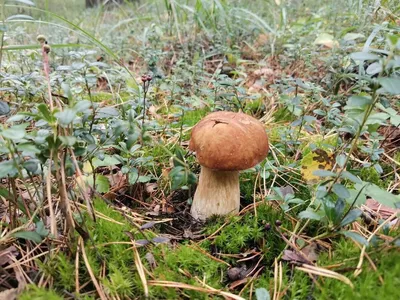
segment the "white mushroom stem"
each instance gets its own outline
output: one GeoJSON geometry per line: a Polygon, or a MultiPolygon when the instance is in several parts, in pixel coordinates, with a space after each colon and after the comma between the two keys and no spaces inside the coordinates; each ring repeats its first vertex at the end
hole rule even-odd
{"type": "Polygon", "coordinates": [[[225,215],[231,213],[239,213],[240,204],[239,171],[223,171],[213,170],[202,166],[201,169],[199,181],[194,197],[191,209],[191,213],[194,218],[204,220],[210,216],[215,214],[218,215],[225,215]]]}

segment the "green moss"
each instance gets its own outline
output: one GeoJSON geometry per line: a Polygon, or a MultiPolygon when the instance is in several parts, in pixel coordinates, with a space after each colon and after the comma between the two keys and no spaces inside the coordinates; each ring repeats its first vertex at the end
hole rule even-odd
{"type": "MultiPolygon", "coordinates": [[[[276,234],[274,225],[277,219],[281,220],[284,226],[289,229],[291,225],[280,211],[277,211],[267,204],[257,206],[257,218],[253,212],[249,212],[245,215],[241,217],[235,216],[230,218],[229,223],[219,233],[213,241],[213,245],[216,246],[221,253],[241,253],[244,251],[257,247],[264,250],[266,254],[266,260],[270,261],[279,255],[285,244],[276,234]],[[271,224],[272,229],[268,231],[264,230],[267,223],[271,224]]],[[[208,224],[205,230],[206,234],[211,234],[217,230],[223,224],[223,220],[219,220],[218,223],[208,224]]],[[[209,242],[202,243],[202,247],[206,248],[210,246],[209,242]]]]}
{"type": "MultiPolygon", "coordinates": [[[[321,299],[400,299],[400,291],[398,287],[400,284],[400,265],[398,262],[400,259],[400,253],[394,249],[391,251],[385,250],[384,252],[371,249],[369,250],[375,251],[369,255],[375,263],[378,270],[374,271],[365,259],[362,273],[354,279],[352,271],[344,273],[354,284],[354,289],[347,285],[339,281],[332,279],[323,279],[323,288],[315,291],[316,298],[321,299]],[[383,277],[385,283],[382,286],[379,282],[379,274],[383,277]]],[[[331,265],[337,263],[343,263],[342,269],[354,267],[359,258],[360,250],[354,243],[349,240],[341,239],[334,247],[333,257],[329,257],[326,253],[320,258],[321,264],[327,264],[331,265]]]]}
{"type": "Polygon", "coordinates": [[[393,159],[398,162],[400,162],[400,151],[396,151],[393,156],[393,159]]]}
{"type": "Polygon", "coordinates": [[[280,107],[275,111],[273,115],[275,122],[291,122],[295,120],[296,118],[296,117],[293,113],[288,110],[286,106],[281,106],[283,107],[280,107]]]}
{"type": "Polygon", "coordinates": [[[254,187],[254,182],[258,173],[249,171],[247,172],[241,172],[240,175],[240,189],[241,195],[244,199],[241,202],[242,205],[245,206],[253,201],[254,187]]]}
{"type": "Polygon", "coordinates": [[[60,300],[64,299],[64,298],[60,296],[55,292],[51,290],[47,289],[40,288],[34,285],[28,285],[24,292],[18,297],[18,299],[23,300],[33,300],[31,299],[40,300],[60,300]]]}
{"type": "Polygon", "coordinates": [[[181,121],[182,121],[184,125],[190,127],[195,125],[210,112],[208,108],[203,108],[205,109],[201,109],[185,111],[184,115],[181,121]]]}
{"type": "Polygon", "coordinates": [[[264,105],[262,98],[257,98],[259,99],[249,100],[245,102],[243,111],[248,114],[252,115],[263,109],[264,105]]]}
{"type": "MultiPolygon", "coordinates": [[[[226,269],[226,265],[220,263],[192,247],[188,245],[180,245],[173,248],[168,246],[160,245],[154,248],[152,252],[156,259],[157,265],[153,272],[153,273],[158,280],[164,280],[187,283],[193,285],[200,286],[198,282],[194,279],[194,276],[205,280],[205,283],[215,288],[221,288],[221,277],[220,279],[221,270],[226,269]]],[[[181,292],[172,288],[170,289],[155,287],[151,288],[151,294],[154,299],[181,299],[179,296],[181,292]]],[[[183,292],[192,299],[207,299],[208,295],[194,291],[186,290],[183,292]]]]}
{"type": "Polygon", "coordinates": [[[362,168],[359,175],[362,180],[368,182],[373,183],[383,188],[385,187],[384,181],[382,180],[381,179],[379,174],[375,169],[374,167],[370,167],[366,168],[362,168]]]}
{"type": "Polygon", "coordinates": [[[134,282],[132,279],[132,275],[127,267],[121,267],[120,263],[115,262],[111,262],[108,266],[109,272],[107,276],[102,282],[105,289],[106,294],[114,298],[119,297],[125,299],[131,298],[134,294],[135,289],[134,288],[134,282]]]}
{"type": "Polygon", "coordinates": [[[113,102],[114,97],[112,93],[102,92],[95,92],[97,93],[92,93],[92,101],[95,102],[103,102],[101,101],[113,102]]]}
{"type": "MultiPolygon", "coordinates": [[[[385,255],[382,255],[383,252],[376,249],[369,248],[369,254],[375,263],[378,270],[374,271],[365,259],[362,272],[358,277],[354,277],[353,274],[360,255],[360,248],[355,245],[350,239],[341,238],[332,245],[333,250],[329,253],[325,252],[320,253],[319,259],[317,264],[320,266],[339,264],[339,267],[333,270],[348,277],[354,285],[354,290],[348,285],[338,280],[320,276],[316,278],[318,284],[314,285],[309,275],[299,270],[291,269],[288,265],[284,265],[284,272],[283,285],[285,288],[285,299],[306,299],[310,297],[314,299],[351,299],[399,299],[400,295],[400,291],[398,287],[400,283],[400,264],[396,263],[400,260],[400,252],[393,250],[385,250],[385,255]],[[385,283],[382,286],[379,281],[379,274],[383,277],[385,283]]],[[[265,274],[256,281],[255,287],[269,287],[271,291],[273,282],[272,274],[265,274]]]]}

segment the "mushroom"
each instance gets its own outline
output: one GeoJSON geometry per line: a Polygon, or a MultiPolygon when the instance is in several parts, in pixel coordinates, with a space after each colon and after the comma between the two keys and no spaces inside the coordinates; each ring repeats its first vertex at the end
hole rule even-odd
{"type": "Polygon", "coordinates": [[[226,112],[221,111],[212,113],[207,116],[197,123],[192,130],[189,149],[195,152],[201,168],[198,186],[194,196],[191,212],[192,216],[196,219],[204,220],[213,215],[223,215],[239,212],[240,202],[239,171],[251,168],[257,164],[265,158],[269,149],[268,139],[264,126],[256,119],[243,113],[226,112]]]}

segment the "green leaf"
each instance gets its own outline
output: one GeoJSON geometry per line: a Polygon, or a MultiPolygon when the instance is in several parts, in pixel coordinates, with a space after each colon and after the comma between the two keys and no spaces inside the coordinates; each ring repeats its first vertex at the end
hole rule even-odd
{"type": "MultiPolygon", "coordinates": [[[[347,203],[351,205],[352,204],[360,205],[365,203],[366,201],[366,195],[361,191],[360,193],[360,189],[349,189],[350,197],[346,199],[347,203]]],[[[361,184],[356,184],[356,188],[357,187],[361,184]]]]}
{"type": "Polygon", "coordinates": [[[188,179],[188,173],[184,166],[178,166],[176,167],[175,167],[170,171],[169,176],[171,179],[171,186],[172,190],[175,190],[182,186],[186,184],[188,179]]]}
{"type": "Polygon", "coordinates": [[[376,60],[380,59],[380,56],[378,55],[366,52],[357,52],[350,54],[350,57],[354,60],[358,60],[362,61],[367,60],[376,60]]]}
{"type": "Polygon", "coordinates": [[[7,102],[1,101],[0,102],[0,115],[3,116],[1,115],[6,115],[10,112],[10,108],[7,102]]]}
{"type": "Polygon", "coordinates": [[[13,0],[13,1],[21,3],[26,5],[35,6],[35,3],[33,1],[27,0],[13,0]]]}
{"type": "Polygon", "coordinates": [[[378,81],[387,92],[394,95],[399,95],[400,93],[400,78],[396,78],[392,77],[389,78],[387,77],[383,78],[379,78],[378,81]]]}
{"type": "Polygon", "coordinates": [[[332,172],[333,171],[321,170],[315,170],[314,172],[313,170],[313,175],[321,177],[336,177],[336,173],[332,172]]]}
{"type": "Polygon", "coordinates": [[[80,101],[79,101],[75,104],[74,109],[78,112],[82,112],[90,108],[92,104],[89,100],[82,100],[80,101]]]}
{"type": "Polygon", "coordinates": [[[151,179],[151,177],[150,176],[143,175],[139,176],[138,181],[138,182],[143,183],[149,182],[151,179]]]}
{"type": "Polygon", "coordinates": [[[34,20],[34,18],[32,16],[20,14],[15,14],[17,15],[13,15],[7,18],[6,21],[15,20],[34,20]]]}
{"type": "Polygon", "coordinates": [[[67,108],[60,112],[57,112],[55,115],[57,118],[61,127],[67,127],[70,123],[74,122],[73,121],[76,117],[77,112],[75,109],[67,108]]]}
{"type": "Polygon", "coordinates": [[[346,104],[348,105],[346,106],[352,107],[361,108],[370,104],[373,102],[371,97],[359,96],[351,96],[348,100],[346,104]]]}
{"type": "Polygon", "coordinates": [[[346,155],[342,154],[340,154],[336,156],[336,163],[342,168],[343,168],[346,161],[346,155]]]}
{"type": "Polygon", "coordinates": [[[354,175],[347,171],[343,171],[340,176],[342,178],[348,179],[349,180],[355,183],[362,183],[361,179],[360,179],[354,175]]]}
{"type": "Polygon", "coordinates": [[[26,117],[25,115],[21,114],[18,114],[14,115],[10,117],[6,120],[6,123],[18,122],[25,119],[26,117]]]}
{"type": "Polygon", "coordinates": [[[321,220],[321,216],[314,212],[309,210],[305,210],[305,211],[300,212],[298,216],[299,218],[303,219],[320,220],[321,220]]]}
{"type": "Polygon", "coordinates": [[[319,45],[323,45],[327,47],[331,48],[338,45],[338,43],[332,35],[327,33],[321,33],[316,39],[314,42],[314,44],[319,45]]]}
{"type": "Polygon", "coordinates": [[[371,64],[370,64],[366,70],[366,73],[369,75],[373,75],[378,74],[383,70],[382,63],[380,62],[375,62],[371,64]]]}
{"type": "Polygon", "coordinates": [[[400,115],[394,115],[390,117],[390,121],[391,125],[396,126],[394,127],[398,127],[400,124],[400,115]]]}
{"type": "Polygon", "coordinates": [[[128,180],[130,185],[132,185],[136,183],[137,183],[139,177],[138,170],[136,168],[132,168],[129,173],[128,176],[128,180]]]}
{"type": "Polygon", "coordinates": [[[340,224],[340,227],[343,227],[354,222],[354,221],[362,215],[362,211],[360,209],[356,208],[357,209],[352,209],[342,220],[340,224]]]}
{"type": "Polygon", "coordinates": [[[61,139],[62,144],[68,147],[71,147],[76,143],[77,139],[76,137],[72,136],[59,136],[60,141],[61,139]]]}
{"type": "Polygon", "coordinates": [[[366,37],[362,34],[358,33],[354,33],[348,32],[350,33],[346,33],[344,37],[343,35],[343,39],[346,41],[351,41],[361,38],[362,38],[366,37]]]}
{"type": "Polygon", "coordinates": [[[386,113],[381,112],[379,113],[375,113],[370,115],[366,123],[364,124],[368,125],[373,124],[378,124],[385,125],[386,121],[390,116],[390,115],[386,113]]]}
{"type": "Polygon", "coordinates": [[[118,159],[110,155],[105,155],[103,160],[98,159],[100,158],[95,157],[93,158],[92,163],[94,167],[94,168],[101,167],[105,167],[117,165],[121,163],[118,159]]]}
{"type": "Polygon", "coordinates": [[[33,155],[38,154],[41,152],[36,146],[36,145],[31,142],[25,142],[27,143],[22,143],[18,144],[17,149],[19,151],[23,152],[22,155],[23,156],[31,156],[33,153],[33,155]]]}
{"type": "Polygon", "coordinates": [[[341,198],[346,199],[350,197],[350,194],[348,190],[344,185],[335,183],[332,188],[332,189],[335,194],[341,198]]]}
{"type": "Polygon", "coordinates": [[[342,198],[338,198],[335,204],[335,211],[334,218],[333,220],[336,225],[341,218],[343,214],[345,207],[345,202],[342,198]]]}
{"type": "Polygon", "coordinates": [[[258,288],[255,290],[256,298],[258,300],[271,300],[269,291],[264,288],[258,288]]]}
{"type": "Polygon", "coordinates": [[[38,107],[37,107],[42,116],[42,118],[50,124],[52,124],[55,120],[55,119],[52,115],[47,106],[48,105],[41,103],[43,104],[39,104],[38,107]]]}
{"type": "Polygon", "coordinates": [[[110,189],[110,185],[109,181],[107,177],[103,175],[97,175],[96,178],[96,186],[95,188],[97,192],[101,193],[105,193],[109,191],[110,189]]]}
{"type": "Polygon", "coordinates": [[[27,240],[32,241],[38,244],[42,242],[43,238],[42,239],[41,235],[34,231],[22,231],[12,234],[12,236],[16,238],[21,238],[27,240]]]}
{"type": "Polygon", "coordinates": [[[268,179],[270,176],[270,172],[264,169],[260,172],[260,174],[261,178],[266,179],[268,179]]]}
{"type": "Polygon", "coordinates": [[[392,208],[396,208],[396,203],[400,201],[400,197],[384,190],[378,186],[374,184],[370,184],[364,189],[364,193],[380,203],[384,205],[392,208]]]}
{"type": "Polygon", "coordinates": [[[40,161],[37,159],[29,159],[31,160],[24,161],[23,166],[27,171],[31,173],[35,173],[38,170],[40,161]]]}
{"type": "Polygon", "coordinates": [[[352,231],[341,231],[340,233],[345,236],[350,238],[359,243],[363,245],[368,246],[368,241],[364,237],[357,233],[352,231]]]}
{"type": "Polygon", "coordinates": [[[35,223],[36,227],[36,233],[37,233],[43,238],[48,236],[49,234],[49,230],[45,228],[44,224],[42,220],[39,221],[35,223]]]}
{"type": "Polygon", "coordinates": [[[96,113],[95,119],[96,118],[108,118],[115,117],[119,116],[119,113],[117,109],[113,107],[101,107],[96,113]]]}
{"type": "Polygon", "coordinates": [[[4,138],[14,140],[22,139],[25,135],[26,134],[25,129],[27,126],[27,124],[21,124],[19,125],[15,125],[6,129],[4,129],[1,133],[4,138]]]}
{"type": "Polygon", "coordinates": [[[180,166],[185,166],[185,160],[183,150],[181,148],[177,147],[175,150],[175,155],[173,157],[173,164],[175,167],[180,166]]]}
{"type": "Polygon", "coordinates": [[[18,174],[18,171],[14,164],[15,163],[11,160],[7,160],[7,161],[0,162],[0,178],[4,178],[9,177],[7,176],[13,177],[18,174]]]}

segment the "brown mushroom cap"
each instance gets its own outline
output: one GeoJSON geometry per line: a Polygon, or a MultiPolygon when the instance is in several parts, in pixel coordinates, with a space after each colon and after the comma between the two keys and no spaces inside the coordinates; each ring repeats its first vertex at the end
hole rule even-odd
{"type": "Polygon", "coordinates": [[[265,158],[269,149],[268,137],[262,124],[256,119],[243,113],[226,112],[221,111],[212,113],[204,118],[192,129],[191,138],[189,145],[189,149],[196,152],[197,159],[201,165],[211,169],[225,171],[233,171],[244,170],[253,167],[265,158]]]}

